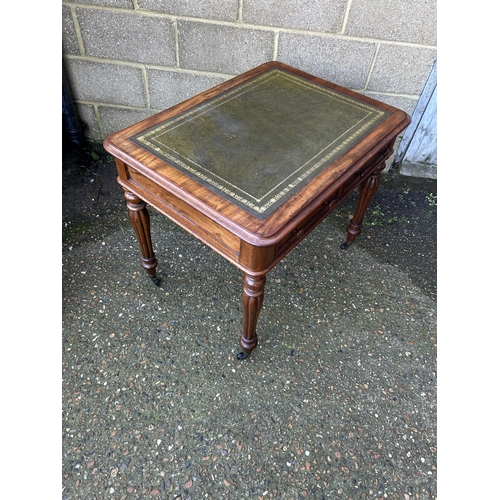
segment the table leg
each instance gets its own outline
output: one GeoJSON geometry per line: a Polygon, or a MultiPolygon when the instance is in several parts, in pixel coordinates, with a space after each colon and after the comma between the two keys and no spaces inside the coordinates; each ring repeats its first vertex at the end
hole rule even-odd
{"type": "Polygon", "coordinates": [[[150,232],[150,217],[146,207],[146,203],[133,193],[126,190],[124,194],[127,204],[131,222],[134,229],[140,246],[141,254],[141,264],[156,285],[158,286],[160,282],[156,275],[157,260],[153,250],[150,232]]]}
{"type": "Polygon", "coordinates": [[[364,218],[368,207],[374,196],[379,186],[379,180],[385,167],[385,162],[382,162],[366,180],[361,183],[359,193],[357,204],[354,215],[347,229],[347,237],[346,242],[341,245],[341,249],[346,249],[361,232],[362,224],[364,218]]]}
{"type": "Polygon", "coordinates": [[[264,294],[264,287],[266,280],[266,276],[252,276],[245,273],[244,280],[244,286],[242,295],[243,311],[243,332],[240,338],[239,344],[243,351],[237,355],[237,359],[243,359],[249,356],[258,343],[258,339],[256,331],[257,320],[262,306],[264,294]]]}

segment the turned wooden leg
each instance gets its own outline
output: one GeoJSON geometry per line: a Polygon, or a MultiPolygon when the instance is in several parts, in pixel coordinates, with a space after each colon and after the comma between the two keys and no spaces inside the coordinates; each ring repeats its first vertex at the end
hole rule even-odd
{"type": "Polygon", "coordinates": [[[382,162],[374,171],[371,176],[361,183],[359,193],[357,204],[354,215],[347,229],[347,241],[340,246],[343,249],[347,248],[361,232],[362,224],[364,218],[368,207],[374,196],[379,186],[379,180],[385,167],[385,162],[382,162]]]}
{"type": "Polygon", "coordinates": [[[131,222],[134,229],[140,246],[141,254],[141,264],[156,285],[160,284],[159,280],[156,276],[156,272],[157,260],[152,248],[152,244],[150,232],[150,218],[146,207],[146,203],[133,193],[126,190],[124,194],[127,204],[131,222]]]}
{"type": "Polygon", "coordinates": [[[263,303],[264,291],[264,287],[266,280],[266,276],[253,276],[245,274],[244,279],[244,287],[242,295],[243,311],[243,331],[239,343],[243,351],[237,355],[237,359],[243,359],[249,356],[258,343],[258,339],[256,331],[257,320],[263,303]]]}

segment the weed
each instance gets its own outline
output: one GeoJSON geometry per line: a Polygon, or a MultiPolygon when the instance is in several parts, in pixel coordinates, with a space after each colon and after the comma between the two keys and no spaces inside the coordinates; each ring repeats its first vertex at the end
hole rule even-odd
{"type": "Polygon", "coordinates": [[[405,195],[409,193],[409,188],[405,189],[407,190],[404,190],[402,194],[399,194],[399,199],[402,203],[404,201],[404,197],[403,194],[405,194],[405,195]]]}
{"type": "Polygon", "coordinates": [[[405,216],[400,216],[396,215],[392,216],[387,216],[381,211],[380,205],[376,205],[371,212],[372,220],[366,222],[367,225],[374,226],[383,226],[387,224],[392,224],[398,222],[404,222],[408,223],[409,219],[405,216]]]}
{"type": "Polygon", "coordinates": [[[426,196],[426,198],[428,202],[429,206],[433,207],[437,207],[437,195],[430,193],[426,196]]]}
{"type": "Polygon", "coordinates": [[[383,226],[384,224],[384,214],[381,209],[380,205],[376,205],[371,211],[371,215],[374,219],[368,222],[367,221],[367,225],[378,226],[383,226]]]}

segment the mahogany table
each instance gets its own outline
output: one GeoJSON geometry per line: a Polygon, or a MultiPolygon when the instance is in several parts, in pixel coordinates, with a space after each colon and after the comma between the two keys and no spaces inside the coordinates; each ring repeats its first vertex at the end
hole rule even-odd
{"type": "Polygon", "coordinates": [[[344,249],[359,235],[366,210],[377,189],[385,161],[392,153],[395,139],[410,123],[410,117],[403,111],[278,62],[268,62],[151,117],[111,135],[104,142],[105,149],[115,157],[119,183],[123,188],[132,223],[139,242],[143,267],[157,285],[156,259],[151,240],[147,203],[188,231],[243,271],[243,330],[239,343],[242,349],[237,359],[246,358],[257,345],[257,320],[262,306],[267,273],[359,185],[359,196],[355,213],[348,226],[344,249]]]}

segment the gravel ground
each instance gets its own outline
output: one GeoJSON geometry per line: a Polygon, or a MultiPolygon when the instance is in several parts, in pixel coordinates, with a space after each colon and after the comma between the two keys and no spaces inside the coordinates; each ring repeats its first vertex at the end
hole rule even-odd
{"type": "Polygon", "coordinates": [[[156,288],[141,267],[138,248],[112,160],[100,147],[87,145],[80,149],[68,148],[63,152],[62,349],[62,499],[270,499],[437,499],[436,377],[436,181],[403,177],[387,172],[366,217],[363,233],[346,252],[339,248],[356,199],[351,196],[268,275],[265,300],[258,324],[259,345],[247,360],[236,361],[241,324],[242,272],[166,218],[151,209],[151,226],[161,286],[156,288]]]}

